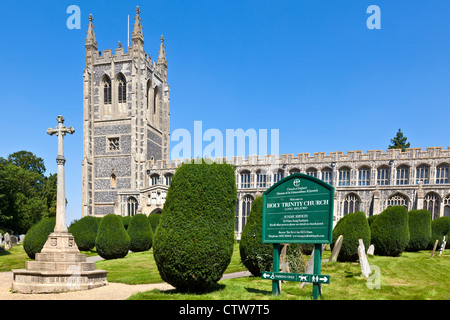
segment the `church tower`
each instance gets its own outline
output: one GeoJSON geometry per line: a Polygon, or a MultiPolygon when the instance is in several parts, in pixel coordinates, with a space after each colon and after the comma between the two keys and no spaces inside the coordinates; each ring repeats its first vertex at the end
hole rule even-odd
{"type": "Polygon", "coordinates": [[[167,81],[167,63],[163,36],[161,40],[158,58],[156,62],[144,51],[144,38],[139,7],[137,7],[135,21],[132,34],[132,45],[127,48],[127,53],[120,42],[114,52],[110,49],[98,51],[92,16],[91,14],[85,43],[86,65],[83,75],[83,133],[84,155],[82,163],[82,216],[102,216],[113,213],[125,216],[141,212],[140,191],[148,186],[147,169],[151,161],[169,160],[170,126],[170,114],[169,110],[170,90],[167,81]]]}

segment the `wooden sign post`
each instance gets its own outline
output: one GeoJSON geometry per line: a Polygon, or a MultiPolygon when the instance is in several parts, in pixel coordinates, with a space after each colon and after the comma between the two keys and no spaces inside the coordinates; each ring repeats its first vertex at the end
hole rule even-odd
{"type": "Polygon", "coordinates": [[[313,274],[294,277],[295,274],[281,273],[283,275],[291,275],[290,279],[297,279],[292,281],[313,282],[313,298],[318,299],[321,283],[329,283],[329,276],[321,275],[322,244],[328,244],[332,242],[334,188],[321,180],[304,174],[296,173],[283,179],[264,192],[263,199],[262,243],[273,243],[273,272],[269,274],[274,277],[268,277],[269,273],[263,271],[263,279],[273,279],[272,289],[273,295],[279,295],[281,291],[279,283],[279,268],[280,244],[299,243],[315,244],[314,253],[314,267],[313,274]],[[327,278],[328,282],[322,282],[322,278],[327,278]],[[302,281],[306,278],[310,281],[302,281]]]}

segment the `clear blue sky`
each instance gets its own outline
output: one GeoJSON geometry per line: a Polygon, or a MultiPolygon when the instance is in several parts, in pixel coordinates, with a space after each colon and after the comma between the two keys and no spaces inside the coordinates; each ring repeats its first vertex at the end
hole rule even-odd
{"type": "Polygon", "coordinates": [[[0,4],[1,62],[0,93],[0,156],[4,157],[16,151],[27,150],[44,159],[48,174],[56,172],[57,139],[46,134],[46,128],[56,126],[56,115],[64,115],[67,126],[75,127],[75,135],[65,137],[67,216],[68,223],[81,217],[82,107],[82,76],[85,61],[84,46],[89,14],[93,14],[99,50],[116,48],[119,40],[125,45],[127,41],[127,14],[133,24],[136,5],[140,5],[146,51],[156,60],[161,33],[165,38],[171,99],[171,131],[181,127],[193,131],[194,120],[203,121],[203,129],[216,128],[225,133],[225,129],[280,129],[280,153],[320,152],[385,149],[400,127],[413,147],[448,146],[450,109],[450,46],[449,23],[450,1],[424,0],[369,1],[325,0],[248,0],[80,1],[44,1],[2,0],[0,4]],[[370,30],[366,27],[367,7],[373,4],[381,8],[381,30],[370,30]],[[81,8],[81,30],[66,28],[67,7],[73,4],[81,8]]]}

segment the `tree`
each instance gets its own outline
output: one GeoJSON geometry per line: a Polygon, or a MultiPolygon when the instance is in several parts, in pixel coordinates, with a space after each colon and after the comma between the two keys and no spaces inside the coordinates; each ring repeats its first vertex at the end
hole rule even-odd
{"type": "Polygon", "coordinates": [[[34,154],[28,151],[19,151],[14,153],[13,153],[8,156],[8,161],[13,164],[28,171],[36,172],[43,175],[46,170],[43,159],[34,155],[34,154]]]}
{"type": "Polygon", "coordinates": [[[410,147],[410,143],[408,142],[407,144],[407,138],[403,136],[401,129],[400,128],[396,135],[392,140],[391,138],[391,143],[388,147],[388,149],[400,149],[403,151],[410,147]]]}
{"type": "Polygon", "coordinates": [[[51,216],[55,216],[56,208],[56,175],[44,176],[45,168],[42,159],[27,151],[21,151],[9,155],[7,159],[0,158],[0,229],[7,232],[13,232],[17,234],[26,233],[29,228],[43,218],[51,216]]]}

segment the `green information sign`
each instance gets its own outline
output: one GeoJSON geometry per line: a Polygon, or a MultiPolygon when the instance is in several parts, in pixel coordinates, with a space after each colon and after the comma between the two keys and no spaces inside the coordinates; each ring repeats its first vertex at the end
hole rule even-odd
{"type": "Polygon", "coordinates": [[[332,243],[333,212],[334,188],[328,184],[316,178],[304,174],[296,173],[283,179],[264,192],[263,197],[263,216],[262,243],[300,243],[323,244],[332,243]]]}
{"type": "Polygon", "coordinates": [[[321,269],[322,244],[332,243],[334,188],[321,180],[304,174],[296,173],[283,179],[264,192],[263,196],[262,225],[262,243],[273,243],[273,272],[263,272],[262,278],[272,280],[272,291],[275,296],[281,293],[280,280],[309,282],[313,282],[313,299],[319,299],[321,285],[330,281],[330,276],[320,275],[321,269]],[[280,244],[301,243],[314,244],[314,274],[301,274],[279,273],[280,244]]]}

